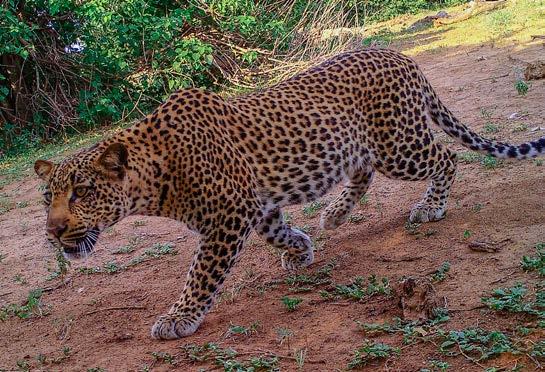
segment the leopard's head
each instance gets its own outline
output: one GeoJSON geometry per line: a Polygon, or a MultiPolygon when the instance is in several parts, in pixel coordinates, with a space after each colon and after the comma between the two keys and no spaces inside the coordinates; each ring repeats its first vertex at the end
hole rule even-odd
{"type": "Polygon", "coordinates": [[[55,247],[61,250],[67,258],[78,258],[85,257],[92,252],[100,234],[104,229],[114,224],[127,215],[130,204],[125,185],[126,181],[128,154],[127,148],[122,144],[116,143],[108,146],[104,145],[99,145],[72,156],[58,164],[43,160],[36,161],[34,168],[38,176],[46,182],[45,190],[43,195],[47,213],[47,219],[46,228],[48,241],[55,247]]]}

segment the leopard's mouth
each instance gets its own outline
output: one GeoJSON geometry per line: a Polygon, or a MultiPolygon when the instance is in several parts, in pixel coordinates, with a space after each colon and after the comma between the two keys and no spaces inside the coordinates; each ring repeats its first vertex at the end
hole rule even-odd
{"type": "Polygon", "coordinates": [[[100,231],[96,228],[93,228],[88,230],[80,237],[74,240],[74,243],[72,244],[61,243],[63,254],[67,259],[77,259],[86,258],[89,254],[93,252],[95,245],[98,240],[99,235],[100,231]]]}

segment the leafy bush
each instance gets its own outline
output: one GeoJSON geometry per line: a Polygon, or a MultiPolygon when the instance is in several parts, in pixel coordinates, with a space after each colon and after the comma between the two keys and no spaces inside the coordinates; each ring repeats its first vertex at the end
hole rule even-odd
{"type": "Polygon", "coordinates": [[[300,45],[304,51],[296,58],[310,58],[306,54],[308,41],[315,30],[338,26],[335,22],[343,22],[342,27],[359,26],[361,22],[384,20],[400,14],[463,2],[459,0],[438,0],[350,1],[330,0],[315,2],[295,0],[286,4],[274,0],[151,0],[147,1],[127,0],[112,1],[100,0],[5,0],[0,7],[0,158],[16,154],[50,140],[138,116],[148,111],[175,89],[193,86],[216,90],[238,82],[237,74],[249,82],[242,87],[256,85],[248,69],[258,70],[282,59],[290,59],[289,53],[300,45]]]}

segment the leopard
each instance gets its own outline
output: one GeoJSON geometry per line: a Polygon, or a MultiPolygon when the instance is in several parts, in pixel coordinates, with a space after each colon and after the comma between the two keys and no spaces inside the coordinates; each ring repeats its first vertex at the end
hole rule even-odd
{"type": "Polygon", "coordinates": [[[436,126],[462,145],[471,150],[499,158],[524,159],[544,155],[545,137],[515,145],[484,138],[459,121],[443,103],[414,60],[397,51],[371,48],[341,53],[279,83],[250,93],[225,98],[216,93],[198,88],[181,89],[173,93],[151,113],[132,125],[56,163],[40,159],[34,163],[35,172],[44,182],[47,241],[70,259],[79,259],[91,254],[102,231],[130,215],[160,216],[180,221],[200,237],[179,298],[164,315],[158,317],[151,329],[151,337],[162,340],[187,337],[196,331],[213,305],[225,281],[239,257],[250,234],[254,231],[268,243],[281,251],[281,267],[290,271],[312,265],[314,258],[314,247],[309,235],[286,222],[282,207],[320,199],[336,185],[344,183],[340,192],[321,213],[320,226],[324,229],[335,229],[346,221],[356,203],[366,194],[376,171],[390,178],[409,181],[428,180],[429,184],[421,200],[411,209],[408,218],[411,223],[438,221],[445,217],[448,197],[456,174],[457,155],[433,135],[436,126]]]}

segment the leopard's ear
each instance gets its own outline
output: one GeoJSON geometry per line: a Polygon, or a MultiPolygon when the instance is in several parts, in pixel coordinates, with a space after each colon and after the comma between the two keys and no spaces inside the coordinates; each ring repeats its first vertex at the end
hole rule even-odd
{"type": "Polygon", "coordinates": [[[54,164],[51,162],[44,160],[37,160],[34,165],[34,169],[36,173],[42,180],[47,181],[48,181],[49,177],[50,174],[54,164]]]}
{"type": "Polygon", "coordinates": [[[128,164],[128,151],[125,145],[120,143],[114,143],[109,146],[100,156],[96,162],[99,169],[105,176],[114,180],[120,181],[124,178],[128,164]]]}

